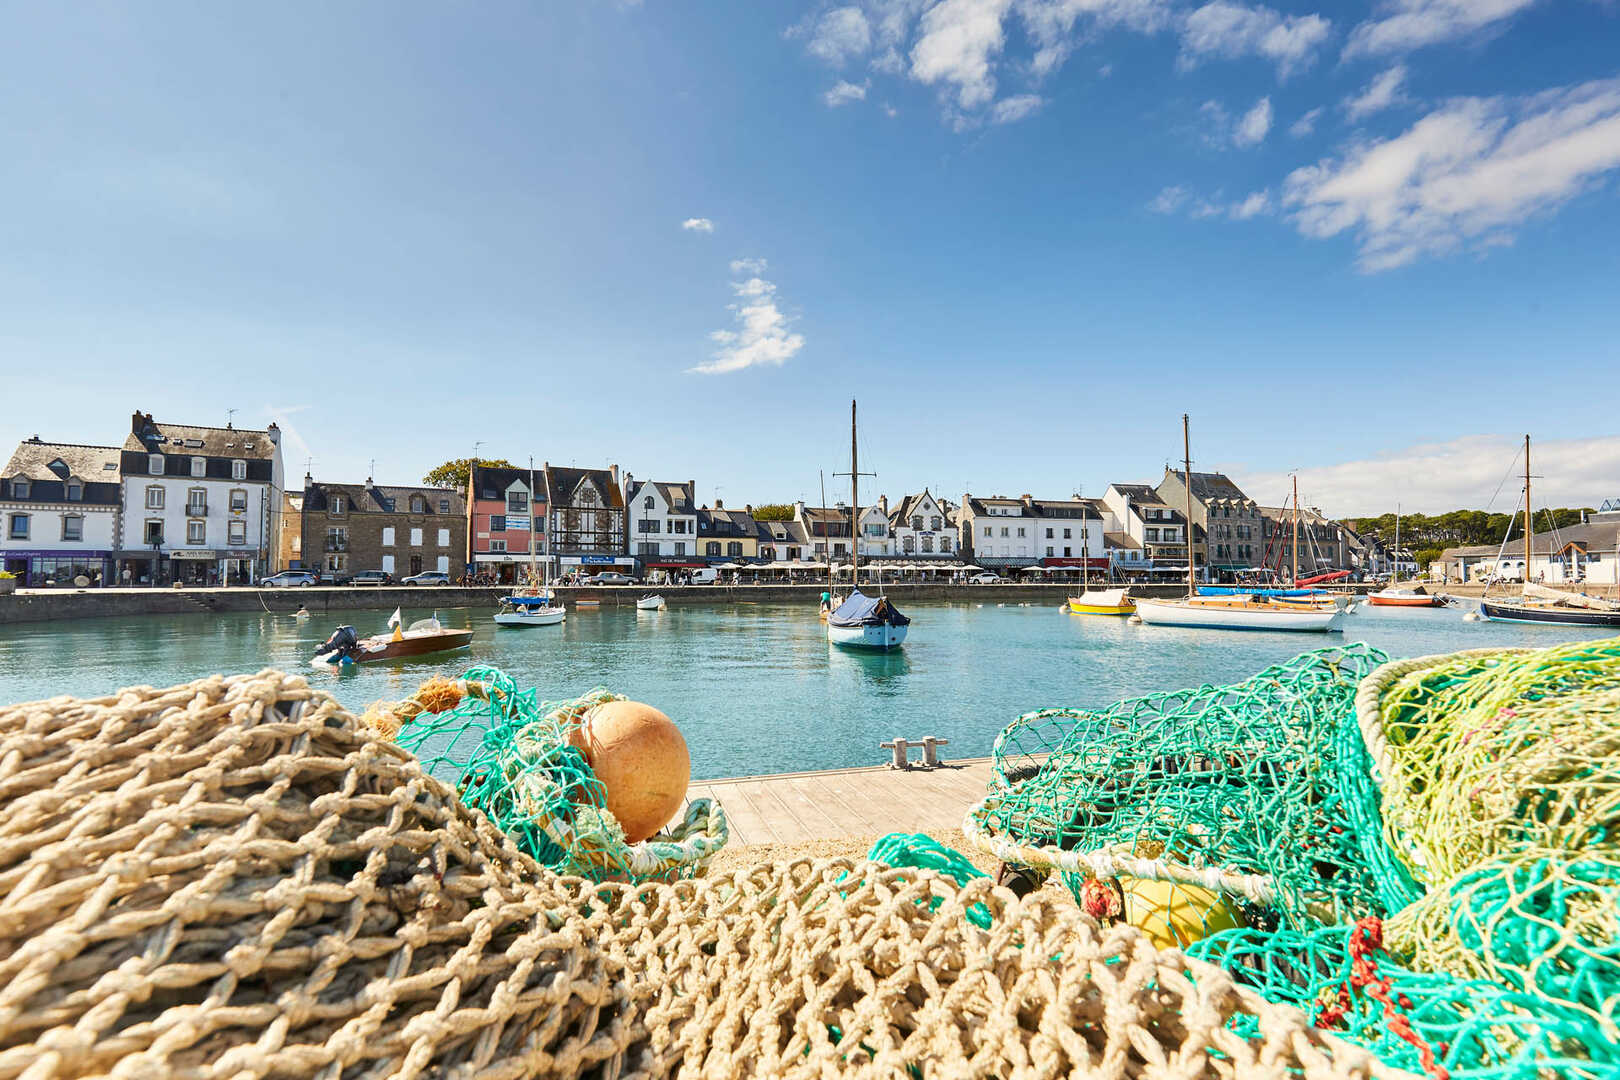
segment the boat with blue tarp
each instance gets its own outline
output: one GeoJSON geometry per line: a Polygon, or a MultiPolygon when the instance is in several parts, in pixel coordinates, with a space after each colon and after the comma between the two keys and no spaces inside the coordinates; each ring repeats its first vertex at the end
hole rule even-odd
{"type": "Polygon", "coordinates": [[[512,595],[501,598],[494,620],[498,626],[517,627],[556,625],[565,621],[566,609],[556,601],[548,590],[534,595],[512,595]]]}
{"type": "Polygon", "coordinates": [[[827,630],[829,641],[844,646],[886,650],[900,647],[906,639],[910,619],[898,610],[885,596],[868,597],[855,589],[827,618],[827,630]]]}

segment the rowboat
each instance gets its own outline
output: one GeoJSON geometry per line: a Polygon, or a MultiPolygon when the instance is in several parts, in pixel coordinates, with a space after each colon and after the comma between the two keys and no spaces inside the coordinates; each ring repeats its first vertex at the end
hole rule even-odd
{"type": "Polygon", "coordinates": [[[550,593],[537,595],[514,595],[501,598],[499,608],[493,619],[498,626],[513,628],[556,625],[566,621],[566,608],[556,603],[550,593]]]}
{"type": "Polygon", "coordinates": [[[1416,589],[1403,589],[1387,588],[1377,592],[1369,593],[1366,598],[1368,604],[1374,606],[1423,607],[1432,608],[1445,607],[1449,602],[1446,597],[1437,594],[1431,595],[1416,589]]]}
{"type": "Polygon", "coordinates": [[[1332,632],[1342,630],[1344,612],[1337,608],[1283,603],[1264,598],[1202,597],[1182,600],[1151,600],[1143,597],[1136,600],[1136,615],[1144,624],[1193,628],[1314,632],[1332,632]]]}
{"type": "Polygon", "coordinates": [[[1068,597],[1067,602],[1068,611],[1075,614],[1096,615],[1129,615],[1135,610],[1136,601],[1127,595],[1124,588],[1112,589],[1087,589],[1078,597],[1068,597]]]}
{"type": "Polygon", "coordinates": [[[898,611],[885,597],[870,598],[854,589],[848,597],[827,619],[827,633],[829,641],[840,646],[886,650],[900,647],[906,640],[910,619],[898,611]]]}
{"type": "Polygon", "coordinates": [[[666,602],[662,596],[657,594],[651,594],[636,600],[636,610],[647,611],[654,611],[663,610],[666,606],[666,602]]]}
{"type": "Polygon", "coordinates": [[[353,626],[341,626],[317,650],[311,666],[337,667],[360,663],[406,658],[468,647],[473,636],[472,629],[446,629],[434,618],[419,621],[404,631],[397,630],[398,611],[389,622],[397,627],[394,633],[359,638],[353,626]]]}

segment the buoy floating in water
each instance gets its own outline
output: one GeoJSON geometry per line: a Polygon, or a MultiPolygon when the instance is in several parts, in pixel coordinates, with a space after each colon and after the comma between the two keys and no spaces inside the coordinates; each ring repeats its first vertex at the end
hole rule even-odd
{"type": "Polygon", "coordinates": [[[580,749],[605,792],[606,808],[622,825],[628,843],[639,843],[657,832],[679,812],[688,790],[691,768],[688,748],[677,726],[669,717],[651,705],[618,699],[591,708],[568,740],[580,749]]]}

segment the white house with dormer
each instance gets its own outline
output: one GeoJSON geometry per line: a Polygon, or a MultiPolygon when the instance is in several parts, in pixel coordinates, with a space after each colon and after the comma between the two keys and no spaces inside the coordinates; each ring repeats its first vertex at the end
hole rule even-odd
{"type": "Polygon", "coordinates": [[[695,481],[677,482],[639,481],[627,474],[625,478],[625,501],[630,554],[636,557],[643,570],[674,570],[703,567],[707,564],[699,556],[697,505],[695,501],[695,481]]]}
{"type": "Polygon", "coordinates": [[[889,515],[888,521],[894,554],[903,557],[953,559],[957,554],[957,537],[947,508],[926,489],[922,493],[903,497],[889,515]]]}
{"type": "Polygon", "coordinates": [[[0,474],[0,568],[16,577],[19,586],[68,585],[111,585],[117,580],[112,555],[116,547],[121,499],[119,475],[119,448],[43,442],[37,435],[21,443],[0,474]]]}

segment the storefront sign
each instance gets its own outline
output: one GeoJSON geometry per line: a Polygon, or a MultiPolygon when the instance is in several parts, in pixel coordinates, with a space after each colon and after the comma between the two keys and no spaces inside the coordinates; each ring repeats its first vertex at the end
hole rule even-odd
{"type": "Polygon", "coordinates": [[[620,566],[633,566],[635,562],[634,558],[597,555],[585,555],[581,556],[566,556],[561,559],[562,565],[597,565],[620,566]]]}
{"type": "Polygon", "coordinates": [[[170,552],[170,557],[176,560],[199,561],[212,561],[216,557],[213,551],[182,550],[170,552]]]}
{"type": "Polygon", "coordinates": [[[527,531],[530,527],[531,518],[525,515],[514,515],[508,514],[505,518],[506,531],[527,531]]]}

